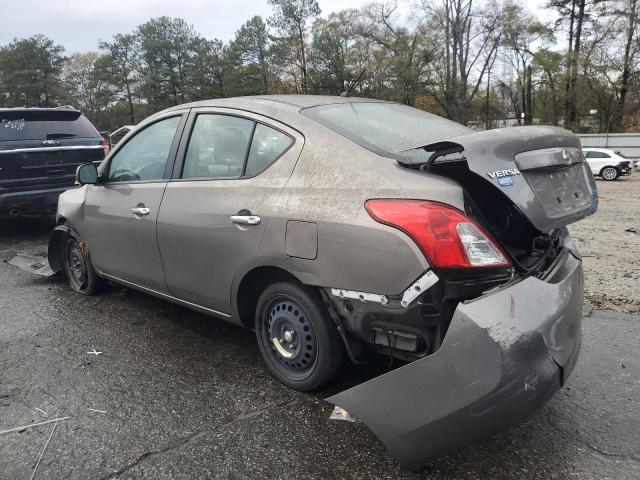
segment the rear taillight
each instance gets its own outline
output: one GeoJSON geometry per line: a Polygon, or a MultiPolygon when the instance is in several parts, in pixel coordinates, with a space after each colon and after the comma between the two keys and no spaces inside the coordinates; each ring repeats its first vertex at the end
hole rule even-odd
{"type": "Polygon", "coordinates": [[[100,144],[101,148],[102,147],[104,154],[105,158],[106,157],[110,150],[110,146],[108,142],[104,139],[101,139],[100,144]]]}
{"type": "Polygon", "coordinates": [[[376,199],[365,202],[365,207],[370,216],[378,222],[397,228],[405,233],[414,240],[433,267],[448,268],[506,267],[512,265],[507,256],[482,228],[458,210],[443,204],[420,200],[388,199],[376,199]]]}

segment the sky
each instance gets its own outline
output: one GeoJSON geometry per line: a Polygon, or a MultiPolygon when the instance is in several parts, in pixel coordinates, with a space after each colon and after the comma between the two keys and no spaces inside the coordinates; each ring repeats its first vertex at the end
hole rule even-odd
{"type": "MultiPolygon", "coordinates": [[[[0,45],[7,44],[15,38],[25,38],[38,33],[42,33],[65,47],[67,54],[96,50],[98,40],[110,40],[115,33],[128,33],[152,17],[167,16],[182,18],[194,26],[197,32],[207,38],[216,38],[226,41],[230,40],[241,25],[255,15],[267,17],[272,13],[266,0],[0,0],[0,17],[2,24],[0,31],[0,45]]],[[[362,6],[371,0],[319,0],[323,16],[335,10],[362,6]]],[[[401,8],[408,8],[408,0],[401,0],[401,8]]]]}
{"type": "MultiPolygon", "coordinates": [[[[232,39],[235,33],[243,23],[258,14],[266,19],[272,11],[266,0],[0,0],[0,46],[9,43],[15,38],[26,38],[38,33],[42,33],[65,47],[68,55],[76,52],[97,51],[98,40],[110,41],[114,34],[131,32],[138,26],[151,18],[165,15],[182,18],[194,26],[197,32],[207,38],[217,38],[226,42],[232,39]]],[[[362,7],[373,0],[318,0],[323,16],[341,9],[362,7]]],[[[533,9],[541,19],[549,20],[553,14],[543,8],[548,0],[522,0],[523,4],[533,9]]],[[[410,16],[411,7],[417,0],[398,0],[400,16],[410,16]]]]}

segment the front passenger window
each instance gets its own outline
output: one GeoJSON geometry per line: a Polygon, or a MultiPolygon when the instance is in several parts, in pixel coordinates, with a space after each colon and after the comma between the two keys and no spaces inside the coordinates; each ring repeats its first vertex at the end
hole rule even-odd
{"type": "Polygon", "coordinates": [[[181,117],[177,116],[159,121],[143,129],[128,141],[112,158],[110,162],[108,178],[108,182],[129,182],[162,180],[170,151],[181,117]]]}

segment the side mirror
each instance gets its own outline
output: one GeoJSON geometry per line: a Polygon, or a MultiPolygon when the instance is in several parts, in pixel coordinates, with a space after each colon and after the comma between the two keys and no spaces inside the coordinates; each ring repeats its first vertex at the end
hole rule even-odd
{"type": "Polygon", "coordinates": [[[76,175],[76,181],[81,185],[92,184],[96,184],[98,180],[98,174],[96,164],[91,163],[81,165],[77,168],[76,175]]]}

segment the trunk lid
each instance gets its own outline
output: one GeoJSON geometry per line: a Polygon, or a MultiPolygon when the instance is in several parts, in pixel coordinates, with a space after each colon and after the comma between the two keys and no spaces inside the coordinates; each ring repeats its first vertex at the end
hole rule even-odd
{"type": "Polygon", "coordinates": [[[579,220],[595,212],[597,205],[597,188],[584,158],[578,137],[566,130],[553,127],[530,126],[509,128],[478,132],[451,139],[450,143],[460,145],[459,152],[446,154],[434,159],[430,169],[437,171],[449,162],[465,160],[469,171],[477,176],[471,180],[479,184],[473,191],[490,189],[509,199],[540,232],[546,233],[579,220]]]}
{"type": "Polygon", "coordinates": [[[431,153],[427,161],[397,160],[404,166],[426,170],[451,178],[464,188],[466,213],[484,226],[511,256],[519,270],[529,274],[541,271],[557,253],[561,228],[595,212],[597,208],[597,191],[595,182],[582,153],[579,139],[570,132],[559,128],[534,126],[507,128],[473,133],[448,139],[422,148],[431,153]]]}

